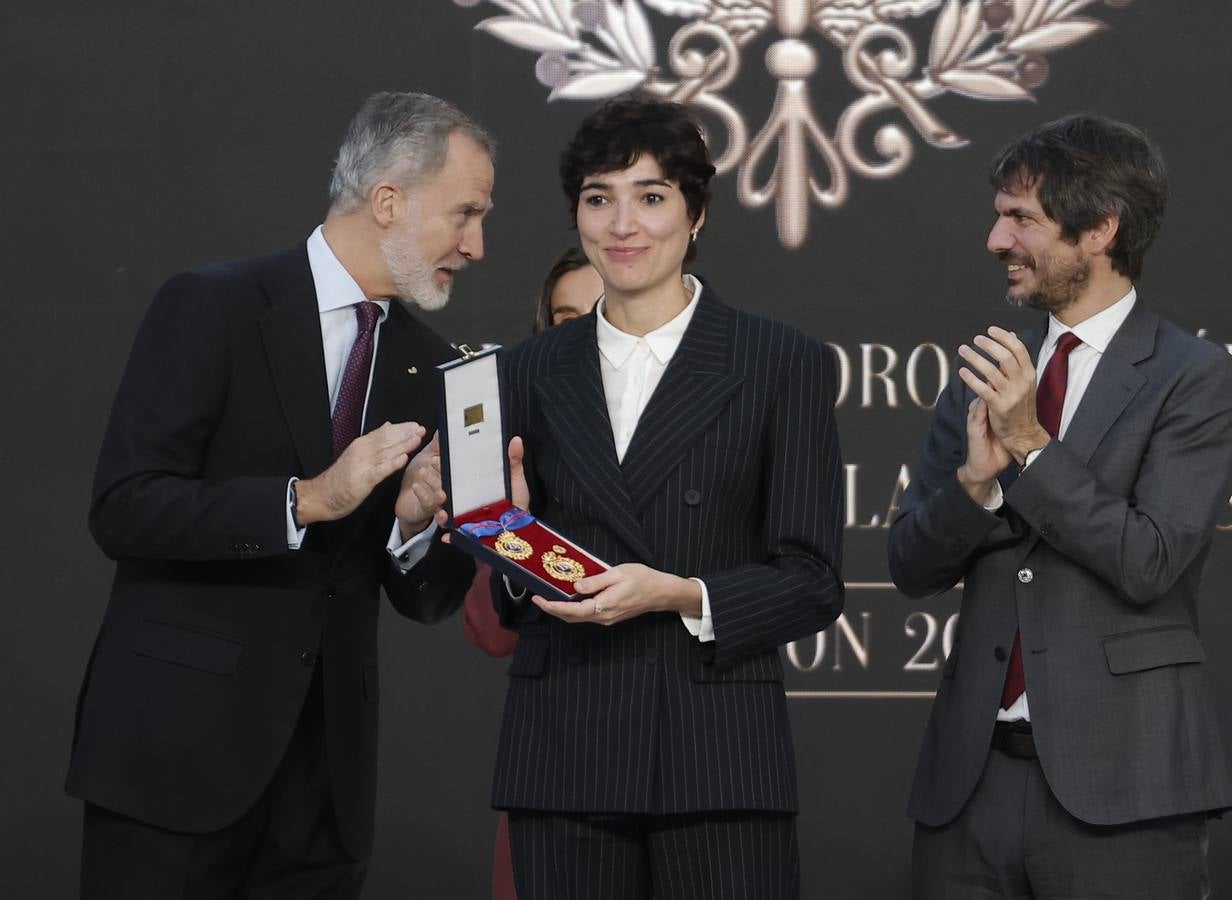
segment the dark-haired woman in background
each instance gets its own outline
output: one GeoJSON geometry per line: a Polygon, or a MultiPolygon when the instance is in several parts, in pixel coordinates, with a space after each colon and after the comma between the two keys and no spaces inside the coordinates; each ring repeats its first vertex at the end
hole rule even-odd
{"type": "Polygon", "coordinates": [[[547,328],[588,313],[593,309],[603,289],[601,279],[579,247],[569,247],[559,256],[546,276],[537,307],[532,333],[537,333],[547,328]]]}
{"type": "Polygon", "coordinates": [[[614,567],[576,582],[582,601],[556,603],[495,581],[502,620],[518,631],[495,775],[494,805],[508,810],[518,898],[792,899],[799,895],[795,773],[778,646],[826,628],[840,613],[841,467],[833,417],[836,382],[832,360],[819,342],[790,327],[725,306],[709,286],[683,271],[705,222],[712,166],[695,120],[679,105],[636,98],[609,102],[587,118],[561,158],[562,181],[586,256],[602,278],[605,293],[594,312],[540,333],[507,354],[505,370],[508,391],[514,500],[614,567]]]}

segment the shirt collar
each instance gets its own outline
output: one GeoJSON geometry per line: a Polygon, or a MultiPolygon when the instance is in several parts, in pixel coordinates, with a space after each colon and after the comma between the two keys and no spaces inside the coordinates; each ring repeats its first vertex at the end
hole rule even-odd
{"type": "Polygon", "coordinates": [[[678,315],[641,338],[619,330],[605,318],[605,296],[599,299],[596,309],[596,337],[600,352],[615,369],[621,369],[640,341],[644,339],[655,357],[661,365],[666,365],[677,350],[697,307],[702,291],[702,282],[687,273],[682,280],[686,288],[692,290],[692,297],[689,303],[678,315]]]}
{"type": "MultiPolygon", "coordinates": [[[[334,254],[323,234],[323,226],[318,226],[307,239],[308,259],[317,296],[318,308],[321,314],[355,305],[368,299],[356,281],[334,254]]],[[[383,321],[388,312],[389,300],[375,300],[382,310],[379,322],[383,321]]]]}
{"type": "Polygon", "coordinates": [[[1132,286],[1130,291],[1118,301],[1100,312],[1086,319],[1072,328],[1066,326],[1050,313],[1049,326],[1045,347],[1054,347],[1062,334],[1071,330],[1084,344],[1094,348],[1100,355],[1105,352],[1113,337],[1130,313],[1136,301],[1136,289],[1132,286]]]}

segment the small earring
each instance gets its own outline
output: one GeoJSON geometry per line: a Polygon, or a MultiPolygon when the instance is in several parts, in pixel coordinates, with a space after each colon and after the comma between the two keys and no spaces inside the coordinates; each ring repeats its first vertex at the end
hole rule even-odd
{"type": "Polygon", "coordinates": [[[699,229],[695,229],[691,231],[691,242],[695,243],[697,240],[699,232],[699,229]]]}

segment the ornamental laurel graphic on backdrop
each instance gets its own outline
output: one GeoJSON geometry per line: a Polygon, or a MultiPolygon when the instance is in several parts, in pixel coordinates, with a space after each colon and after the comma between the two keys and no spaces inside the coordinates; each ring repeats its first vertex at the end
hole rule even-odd
{"type": "MultiPolygon", "coordinates": [[[[807,237],[811,203],[833,210],[847,202],[852,174],[871,179],[894,178],[910,164],[914,151],[913,131],[930,146],[948,150],[968,143],[931,112],[928,103],[947,92],[988,101],[1031,99],[1050,74],[1046,54],[1078,43],[1105,28],[1104,22],[1077,14],[1096,4],[1122,8],[1132,0],[622,0],[486,0],[505,14],[480,21],[475,27],[511,44],[538,53],[534,74],[550,92],[548,99],[597,100],[637,88],[691,106],[703,114],[718,173],[737,172],[737,198],[749,209],[775,203],[779,238],[786,247],[799,248],[807,237]],[[744,116],[723,94],[739,74],[742,49],[769,28],[779,35],[765,54],[765,65],[779,83],[769,117],[752,138],[744,116]],[[815,29],[840,53],[843,73],[860,94],[840,115],[831,133],[815,114],[809,88],[823,53],[804,39],[815,29]],[[668,40],[666,66],[661,64],[648,11],[685,21],[668,40]],[[907,25],[918,31],[929,26],[924,17],[934,14],[926,60],[921,60],[907,25]],[[872,116],[888,112],[894,119],[875,128],[866,124],[872,116]],[[872,135],[871,156],[861,148],[861,134],[872,135]],[[816,171],[814,155],[824,161],[824,171],[816,171]]],[[[473,7],[485,0],[453,0],[458,6],[473,7]]]]}

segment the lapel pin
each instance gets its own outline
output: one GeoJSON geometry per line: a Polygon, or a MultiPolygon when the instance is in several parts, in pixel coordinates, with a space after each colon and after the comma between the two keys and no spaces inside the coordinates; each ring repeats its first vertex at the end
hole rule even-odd
{"type": "Polygon", "coordinates": [[[415,375],[418,371],[417,367],[413,366],[407,369],[407,373],[411,375],[415,375]]]}

